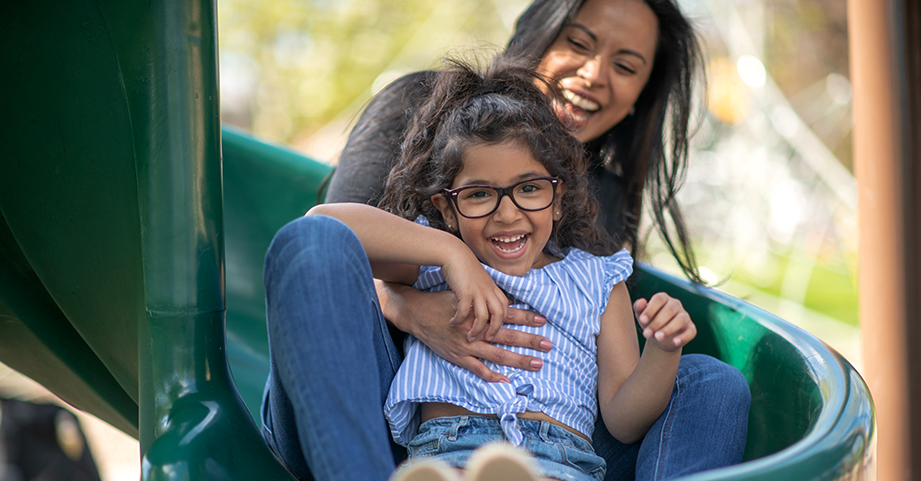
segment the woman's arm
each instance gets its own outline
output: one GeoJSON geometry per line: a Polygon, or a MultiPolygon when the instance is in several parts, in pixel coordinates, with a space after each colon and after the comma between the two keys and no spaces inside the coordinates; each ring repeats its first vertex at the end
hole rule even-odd
{"type": "Polygon", "coordinates": [[[368,205],[353,203],[321,204],[311,209],[306,215],[326,215],[342,221],[356,234],[366,253],[375,277],[384,280],[409,284],[415,283],[419,265],[439,266],[456,299],[455,313],[450,322],[463,322],[472,311],[474,322],[469,334],[473,338],[479,338],[486,334],[493,337],[507,316],[508,301],[502,290],[497,287],[470,249],[459,239],[452,234],[415,223],[368,205]]]}
{"type": "Polygon", "coordinates": [[[647,343],[640,356],[631,310],[629,295],[623,283],[618,283],[611,292],[608,306],[602,317],[602,328],[597,340],[599,375],[599,407],[606,426],[613,436],[623,443],[631,444],[639,441],[665,409],[672,393],[683,346],[696,336],[696,328],[679,302],[663,293],[656,294],[648,302],[640,298],[634,306],[647,343]]]}

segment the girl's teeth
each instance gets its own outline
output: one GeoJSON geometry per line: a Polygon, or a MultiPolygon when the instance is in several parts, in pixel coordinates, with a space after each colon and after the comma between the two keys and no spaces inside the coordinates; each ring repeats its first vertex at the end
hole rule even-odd
{"type": "Polygon", "coordinates": [[[599,110],[600,106],[599,104],[595,102],[580,96],[572,91],[563,88],[562,92],[562,96],[575,106],[587,111],[592,112],[599,110]]]}
{"type": "Polygon", "coordinates": [[[517,236],[513,237],[499,238],[493,238],[496,240],[500,242],[510,243],[520,239],[524,237],[523,233],[522,235],[517,236]]]}
{"type": "Polygon", "coordinates": [[[524,241],[526,236],[523,234],[518,236],[501,238],[497,237],[492,238],[492,241],[495,247],[500,251],[509,253],[517,251],[524,245],[524,241]]]}

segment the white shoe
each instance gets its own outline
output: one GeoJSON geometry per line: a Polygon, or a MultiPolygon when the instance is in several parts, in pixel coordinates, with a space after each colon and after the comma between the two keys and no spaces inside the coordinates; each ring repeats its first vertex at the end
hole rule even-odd
{"type": "Polygon", "coordinates": [[[389,479],[389,481],[462,481],[458,471],[443,461],[437,458],[424,458],[416,461],[410,461],[407,466],[394,472],[389,479]]]}
{"type": "Polygon", "coordinates": [[[523,450],[504,442],[498,442],[485,445],[475,450],[466,467],[467,474],[466,481],[538,481],[542,479],[537,474],[536,462],[530,454],[523,450]]]}

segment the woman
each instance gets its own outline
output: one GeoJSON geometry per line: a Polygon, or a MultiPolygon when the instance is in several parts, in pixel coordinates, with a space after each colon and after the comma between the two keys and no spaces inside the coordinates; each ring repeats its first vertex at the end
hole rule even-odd
{"type": "MultiPolygon", "coordinates": [[[[543,364],[539,357],[514,354],[495,344],[528,347],[544,353],[553,347],[547,339],[502,328],[490,342],[466,340],[472,319],[449,327],[447,321],[455,314],[453,293],[428,294],[407,287],[380,283],[368,289],[369,306],[344,306],[324,312],[300,312],[296,303],[311,295],[333,298],[347,285],[332,287],[308,275],[322,263],[345,264],[339,239],[319,238],[309,232],[285,232],[283,228],[267,255],[266,282],[272,369],[263,406],[263,423],[267,441],[293,471],[321,479],[381,479],[381,473],[393,469],[381,406],[400,360],[388,328],[414,335],[443,358],[493,382],[502,379],[479,360],[537,371],[543,364]],[[380,309],[392,327],[382,317],[374,327],[348,322],[369,316],[350,313],[350,309],[380,309]],[[343,454],[357,451],[367,455],[362,465],[343,454]],[[380,399],[368,399],[368,389],[378,389],[380,399]]],[[[671,0],[536,0],[521,16],[504,55],[531,62],[535,70],[551,78],[566,101],[557,102],[556,112],[573,130],[592,158],[592,171],[606,229],[636,254],[640,248],[637,230],[645,190],[657,228],[687,274],[697,280],[696,268],[674,195],[686,164],[692,75],[699,62],[699,50],[691,27],[671,0]]],[[[682,356],[675,391],[667,409],[640,444],[621,445],[602,428],[593,440],[596,451],[608,462],[608,479],[630,479],[634,473],[647,479],[662,479],[739,462],[746,433],[749,396],[747,385],[738,371],[708,356],[682,356]]],[[[429,73],[421,72],[397,80],[371,102],[351,134],[326,198],[328,202],[377,202],[383,191],[383,183],[398,154],[411,109],[427,94],[429,73]]],[[[536,325],[546,322],[540,315],[510,309],[509,323],[536,325]]],[[[402,453],[394,448],[392,459],[399,460],[402,453]]]]}

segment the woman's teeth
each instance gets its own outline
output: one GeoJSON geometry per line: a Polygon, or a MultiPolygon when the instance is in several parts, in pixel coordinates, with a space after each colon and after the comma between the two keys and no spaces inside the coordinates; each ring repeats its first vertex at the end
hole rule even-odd
{"type": "Polygon", "coordinates": [[[561,93],[563,97],[575,106],[589,112],[594,112],[600,109],[600,104],[580,96],[572,91],[566,89],[562,89],[561,93]]]}
{"type": "Polygon", "coordinates": [[[521,235],[509,237],[495,237],[491,239],[494,246],[499,250],[503,252],[510,253],[514,252],[522,248],[526,239],[526,234],[521,234],[521,235]]]}

